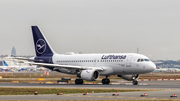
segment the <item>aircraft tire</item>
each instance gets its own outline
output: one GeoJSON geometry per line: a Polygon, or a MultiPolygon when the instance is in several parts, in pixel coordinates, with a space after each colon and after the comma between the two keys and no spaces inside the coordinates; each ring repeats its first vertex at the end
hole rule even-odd
{"type": "Polygon", "coordinates": [[[132,81],[133,85],[138,85],[138,81],[133,81],[133,83],[132,81]]]}
{"type": "Polygon", "coordinates": [[[108,85],[110,82],[110,80],[109,79],[105,79],[106,84],[108,85]]]}
{"type": "Polygon", "coordinates": [[[105,84],[103,85],[107,84],[107,86],[110,82],[110,80],[108,79],[102,79],[102,84],[105,84]]]}
{"type": "Polygon", "coordinates": [[[80,84],[83,84],[83,79],[78,79],[80,80],[80,84]]]}
{"type": "Polygon", "coordinates": [[[83,84],[83,79],[76,79],[75,82],[75,84],[79,85],[83,84]]]}

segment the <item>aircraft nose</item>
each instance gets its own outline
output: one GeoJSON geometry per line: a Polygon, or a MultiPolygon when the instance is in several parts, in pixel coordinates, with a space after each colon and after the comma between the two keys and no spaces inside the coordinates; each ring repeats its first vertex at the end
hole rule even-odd
{"type": "Polygon", "coordinates": [[[154,71],[156,68],[156,66],[152,61],[150,65],[152,71],[154,71]]]}

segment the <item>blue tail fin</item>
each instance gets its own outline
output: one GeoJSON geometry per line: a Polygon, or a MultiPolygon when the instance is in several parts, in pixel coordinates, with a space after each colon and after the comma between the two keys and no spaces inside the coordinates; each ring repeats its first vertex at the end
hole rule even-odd
{"type": "Polygon", "coordinates": [[[51,56],[55,53],[51,48],[51,47],[46,40],[46,39],[41,32],[37,26],[31,26],[33,35],[34,43],[35,48],[36,56],[48,56],[46,55],[51,56]]]}
{"type": "Polygon", "coordinates": [[[3,59],[4,66],[8,66],[8,65],[3,59]]]}

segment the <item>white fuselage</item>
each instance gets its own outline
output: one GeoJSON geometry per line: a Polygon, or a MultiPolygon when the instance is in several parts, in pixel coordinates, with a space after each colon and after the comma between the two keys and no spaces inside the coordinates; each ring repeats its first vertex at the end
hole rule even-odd
{"type": "MultiPolygon", "coordinates": [[[[156,67],[154,63],[150,61],[149,62],[149,58],[145,56],[140,54],[130,53],[113,53],[107,54],[108,53],[104,54],[70,54],[66,55],[54,54],[52,58],[54,64],[64,65],[83,66],[95,68],[96,67],[101,68],[104,70],[100,72],[100,75],[112,75],[131,74],[141,74],[150,72],[154,71],[156,67]]],[[[61,68],[60,71],[64,73],[75,74],[75,71],[71,70],[73,69],[61,68]]]]}

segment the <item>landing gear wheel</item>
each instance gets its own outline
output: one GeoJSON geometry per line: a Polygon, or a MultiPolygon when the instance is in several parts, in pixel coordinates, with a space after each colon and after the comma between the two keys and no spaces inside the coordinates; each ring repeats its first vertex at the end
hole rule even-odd
{"type": "Polygon", "coordinates": [[[80,84],[83,84],[83,79],[80,79],[80,84]]]}
{"type": "Polygon", "coordinates": [[[108,79],[102,79],[102,84],[105,84],[103,85],[107,84],[107,86],[110,82],[110,80],[108,79]]]}
{"type": "Polygon", "coordinates": [[[83,79],[76,79],[75,82],[75,84],[83,84],[83,79]]]}
{"type": "Polygon", "coordinates": [[[138,81],[133,81],[133,83],[132,81],[133,85],[138,85],[138,81]]]}
{"type": "Polygon", "coordinates": [[[102,84],[106,84],[105,79],[102,79],[102,84]]]}

